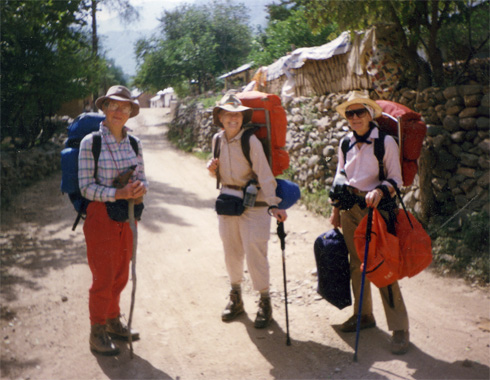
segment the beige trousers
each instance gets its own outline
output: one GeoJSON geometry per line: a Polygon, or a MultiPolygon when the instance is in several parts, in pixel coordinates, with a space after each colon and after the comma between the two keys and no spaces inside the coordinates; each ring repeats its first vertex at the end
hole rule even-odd
{"type": "MultiPolygon", "coordinates": [[[[362,272],[360,268],[361,262],[357,254],[354,242],[354,232],[364,216],[368,213],[369,208],[361,209],[357,203],[352,209],[341,212],[341,217],[342,231],[348,248],[350,260],[350,269],[354,299],[354,314],[358,314],[362,281],[362,272]]],[[[408,317],[406,309],[398,282],[391,284],[394,304],[393,309],[389,303],[389,291],[387,287],[379,289],[383,304],[389,331],[404,330],[408,330],[409,326],[408,317]]],[[[371,288],[370,283],[366,277],[364,288],[362,310],[361,315],[373,314],[371,288]]],[[[379,211],[386,217],[387,213],[384,211],[379,211]]]]}
{"type": "Polygon", "coordinates": [[[222,241],[225,255],[225,262],[231,284],[238,284],[242,282],[244,270],[244,259],[246,258],[248,271],[249,271],[254,290],[260,291],[269,289],[270,276],[269,271],[269,265],[267,255],[270,232],[271,217],[268,215],[266,207],[258,207],[254,208],[247,208],[243,214],[239,216],[218,215],[220,237],[222,241]]]}

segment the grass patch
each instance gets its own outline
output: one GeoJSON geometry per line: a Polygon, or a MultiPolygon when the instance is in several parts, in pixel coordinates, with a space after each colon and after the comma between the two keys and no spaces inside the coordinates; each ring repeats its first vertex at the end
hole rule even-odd
{"type": "Polygon", "coordinates": [[[327,190],[323,189],[313,192],[306,191],[305,189],[302,189],[301,193],[301,201],[309,211],[313,212],[324,217],[329,217],[332,211],[332,207],[330,203],[327,190]]]}
{"type": "Polygon", "coordinates": [[[489,233],[488,224],[489,216],[484,210],[479,212],[474,212],[466,216],[460,227],[455,227],[447,226],[442,228],[438,227],[443,223],[431,223],[429,230],[429,234],[434,237],[432,241],[433,247],[433,255],[434,269],[441,274],[454,274],[478,285],[488,285],[490,280],[489,233]]]}

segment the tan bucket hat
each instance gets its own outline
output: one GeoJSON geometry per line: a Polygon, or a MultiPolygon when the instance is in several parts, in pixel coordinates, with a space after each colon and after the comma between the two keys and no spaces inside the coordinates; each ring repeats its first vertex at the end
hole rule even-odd
{"type": "Polygon", "coordinates": [[[367,94],[359,91],[351,91],[348,96],[348,100],[336,107],[336,111],[340,114],[345,118],[345,112],[348,106],[355,104],[359,104],[371,107],[374,111],[374,118],[377,118],[382,115],[382,109],[374,100],[370,99],[367,94]]]}
{"type": "Polygon", "coordinates": [[[242,102],[233,94],[225,94],[218,104],[213,110],[213,118],[214,124],[222,128],[223,126],[219,119],[218,114],[221,109],[231,112],[243,112],[243,121],[242,126],[250,122],[252,118],[253,113],[253,109],[242,105],[242,102]]]}
{"type": "Polygon", "coordinates": [[[102,96],[97,99],[95,103],[98,108],[102,110],[102,106],[107,99],[111,99],[121,101],[130,102],[132,105],[132,111],[129,117],[133,117],[138,115],[140,106],[139,106],[138,102],[131,97],[131,93],[127,87],[121,85],[117,85],[109,88],[105,96],[102,96]]]}

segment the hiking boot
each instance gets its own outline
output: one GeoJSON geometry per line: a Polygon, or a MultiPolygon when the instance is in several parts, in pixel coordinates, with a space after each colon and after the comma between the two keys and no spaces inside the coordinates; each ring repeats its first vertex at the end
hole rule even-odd
{"type": "MultiPolygon", "coordinates": [[[[356,332],[357,328],[357,322],[358,316],[354,315],[351,317],[340,326],[340,330],[343,332],[356,332]]],[[[376,323],[373,314],[368,314],[370,315],[361,315],[360,328],[360,329],[364,329],[376,327],[376,323]]]]}
{"type": "Polygon", "coordinates": [[[91,330],[89,342],[91,351],[98,354],[110,356],[114,355],[118,355],[120,352],[119,348],[115,346],[111,339],[107,333],[105,325],[97,324],[91,325],[91,330]]]}
{"type": "MultiPolygon", "coordinates": [[[[128,327],[120,321],[120,316],[112,319],[107,319],[106,330],[109,336],[112,338],[120,340],[129,341],[129,331],[128,327]]],[[[139,332],[132,329],[131,328],[132,341],[136,341],[140,339],[139,332]]]]}
{"type": "Polygon", "coordinates": [[[409,347],[409,331],[401,330],[397,330],[392,333],[391,347],[391,351],[393,354],[400,355],[404,354],[408,351],[409,347]]]}
{"type": "Polygon", "coordinates": [[[235,290],[231,290],[230,295],[230,300],[222,313],[221,318],[222,316],[222,321],[227,322],[231,321],[235,318],[240,314],[244,312],[244,306],[242,298],[240,293],[235,290]]]}
{"type": "Polygon", "coordinates": [[[257,314],[254,324],[254,327],[258,329],[266,328],[270,323],[272,320],[272,309],[270,296],[266,298],[260,298],[259,304],[259,308],[257,314]]]}

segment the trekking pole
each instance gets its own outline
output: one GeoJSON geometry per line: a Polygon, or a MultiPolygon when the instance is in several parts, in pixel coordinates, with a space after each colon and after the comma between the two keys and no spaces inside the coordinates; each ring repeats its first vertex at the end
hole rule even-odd
{"type": "Polygon", "coordinates": [[[282,253],[283,278],[284,285],[285,303],[286,322],[287,336],[286,345],[290,346],[291,344],[289,330],[288,304],[287,293],[286,269],[285,260],[285,239],[286,235],[284,230],[284,226],[283,222],[277,221],[277,233],[280,240],[282,253]]]}
{"type": "Polygon", "coordinates": [[[357,362],[358,345],[360,332],[361,313],[362,311],[363,298],[365,279],[366,274],[367,260],[369,249],[369,245],[371,238],[371,233],[373,213],[373,208],[369,208],[366,232],[366,239],[364,255],[362,276],[361,283],[361,287],[359,305],[357,319],[356,336],[355,347],[355,351],[353,359],[354,362],[357,362]]]}
{"type": "Polygon", "coordinates": [[[132,262],[131,270],[133,283],[132,288],[130,310],[128,321],[128,339],[130,350],[130,358],[133,359],[133,353],[132,336],[131,329],[133,313],[135,301],[136,285],[137,278],[136,277],[136,258],[137,236],[137,229],[135,220],[134,209],[134,199],[128,199],[128,210],[129,222],[132,233],[133,239],[132,262]]]}

